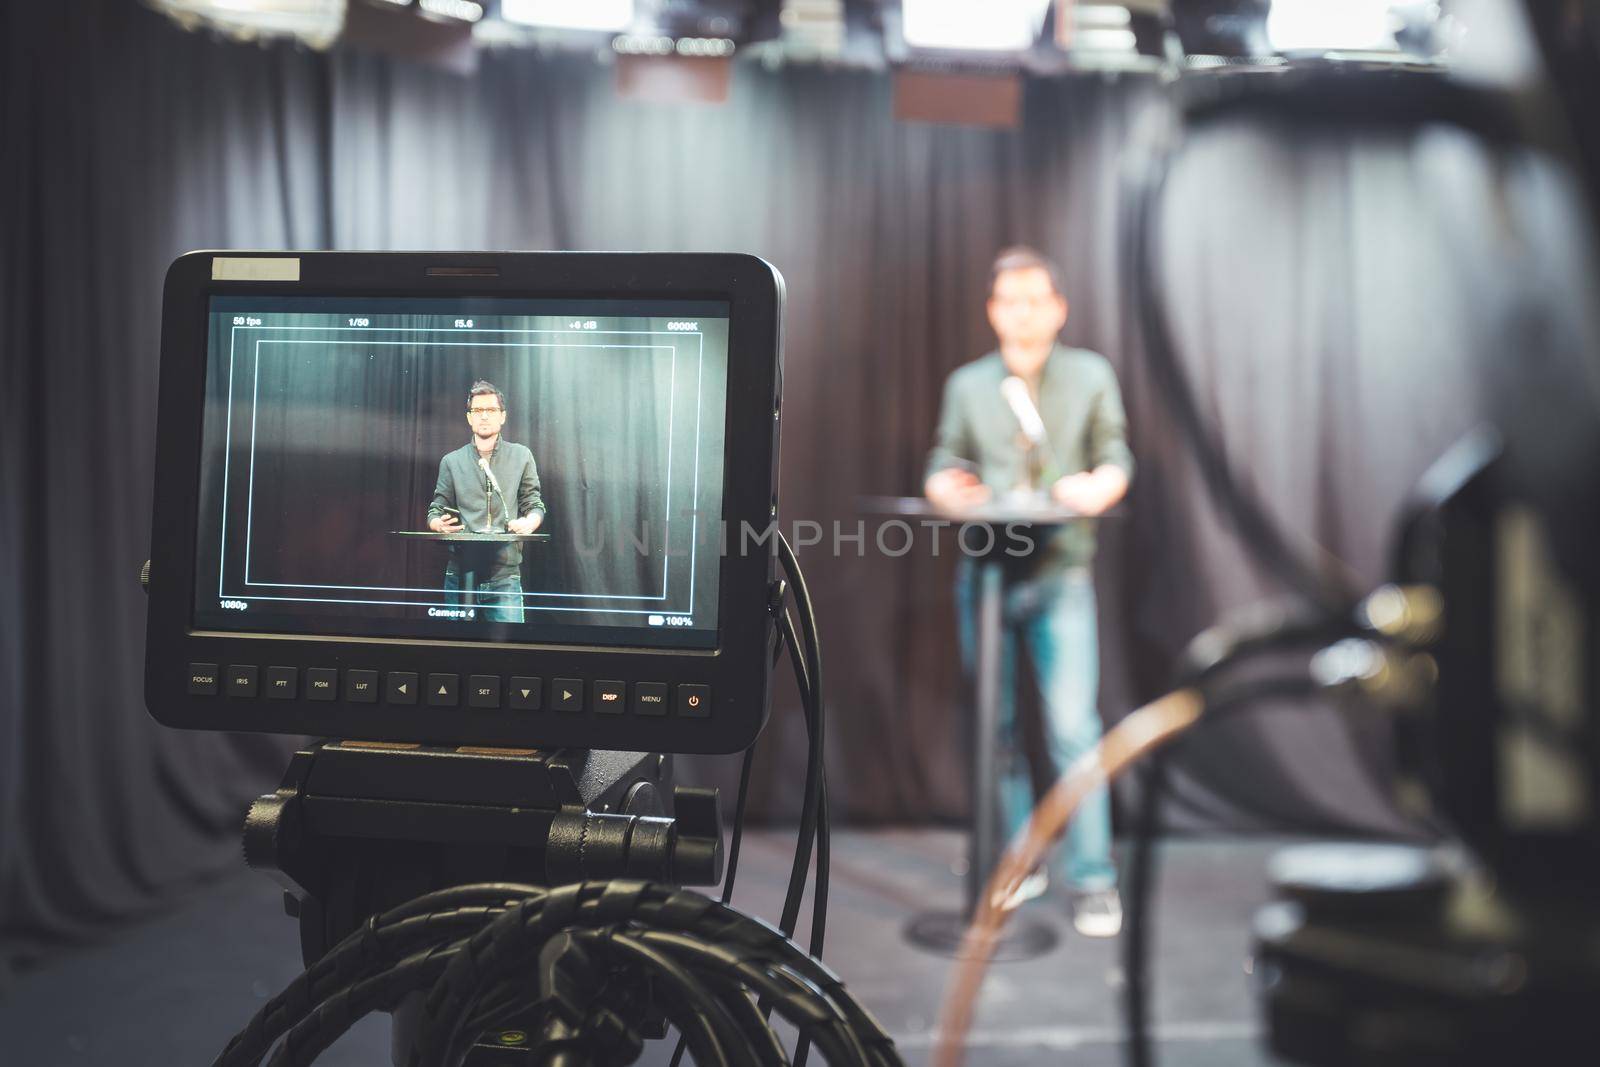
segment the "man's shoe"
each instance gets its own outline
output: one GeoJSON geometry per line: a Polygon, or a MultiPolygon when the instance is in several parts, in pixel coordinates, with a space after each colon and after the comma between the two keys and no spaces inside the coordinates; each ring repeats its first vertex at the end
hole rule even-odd
{"type": "Polygon", "coordinates": [[[1007,901],[1007,910],[1013,909],[1028,901],[1035,899],[1043,895],[1048,890],[1048,878],[1045,870],[1042,866],[1037,868],[1020,883],[1007,901]]]}
{"type": "Polygon", "coordinates": [[[1119,894],[1114,888],[1106,890],[1086,892],[1076,897],[1073,903],[1073,925],[1080,934],[1087,937],[1104,938],[1114,937],[1120,932],[1122,923],[1122,911],[1119,894]]]}

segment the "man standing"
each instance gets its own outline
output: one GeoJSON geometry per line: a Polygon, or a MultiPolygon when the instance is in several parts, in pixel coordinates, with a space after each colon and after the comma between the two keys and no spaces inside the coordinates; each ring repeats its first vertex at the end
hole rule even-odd
{"type": "MultiPolygon", "coordinates": [[[[1057,337],[1069,314],[1054,265],[1033,249],[1018,247],[1004,250],[993,264],[987,312],[1000,349],[955,370],[946,383],[936,442],[928,460],[925,495],[936,507],[954,514],[1016,488],[1033,486],[1082,516],[1099,516],[1124,497],[1133,471],[1118,383],[1108,361],[1094,352],[1062,346],[1057,337]],[[1045,440],[1030,447],[1017,411],[1019,385],[1001,385],[1011,378],[1019,379],[1043,425],[1045,440]]],[[[1100,740],[1101,730],[1097,707],[1098,661],[1095,600],[1090,570],[1096,540],[1093,522],[1075,522],[1061,527],[1028,558],[1009,561],[1003,594],[999,727],[1001,808],[1011,833],[1021,828],[1034,804],[1026,759],[1019,747],[1015,708],[1017,640],[1026,641],[1042,696],[1049,756],[1059,773],[1100,740]]],[[[1084,935],[1110,937],[1121,930],[1121,909],[1112,862],[1109,801],[1104,787],[1086,799],[1070,825],[1058,872],[1073,895],[1073,924],[1084,935]]],[[[970,673],[975,656],[977,568],[965,559],[958,576],[958,620],[964,661],[970,673]]],[[[1045,875],[1040,870],[1023,889],[1031,896],[1044,891],[1045,875]]]]}
{"type": "MultiPolygon", "coordinates": [[[[467,417],[473,440],[442,458],[434,495],[428,511],[428,528],[442,533],[507,531],[529,535],[539,528],[545,515],[536,464],[529,447],[500,439],[508,412],[503,393],[491,383],[479,379],[469,389],[467,417]]],[[[484,618],[492,622],[524,622],[521,581],[522,545],[517,541],[501,544],[451,543],[444,585],[451,602],[485,605],[484,618]]]]}

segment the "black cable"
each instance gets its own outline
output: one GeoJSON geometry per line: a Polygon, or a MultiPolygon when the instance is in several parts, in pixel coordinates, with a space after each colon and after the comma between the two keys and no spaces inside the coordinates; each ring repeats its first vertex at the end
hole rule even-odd
{"type": "MultiPolygon", "coordinates": [[[[786,935],[791,934],[796,927],[808,869],[810,865],[818,811],[820,807],[820,781],[824,755],[825,717],[820,656],[814,610],[807,585],[792,548],[780,531],[775,538],[780,559],[785,570],[796,605],[804,640],[804,667],[805,687],[809,690],[812,712],[808,717],[808,757],[801,822],[789,883],[779,925],[786,935]]],[[[791,656],[796,654],[795,642],[790,640],[791,656]]]]}
{"type": "MultiPolygon", "coordinates": [[[[1171,747],[1156,751],[1150,756],[1135,823],[1135,835],[1125,874],[1127,895],[1122,945],[1126,1063],[1131,1067],[1151,1067],[1153,1061],[1148,1030],[1149,1000],[1148,982],[1150,933],[1158,868],[1156,842],[1160,807],[1167,783],[1167,761],[1172,752],[1171,747]]],[[[1317,690],[1314,682],[1303,676],[1289,676],[1242,683],[1208,700],[1201,718],[1194,724],[1196,729],[1257,704],[1261,700],[1282,697],[1302,697],[1317,690]]]]}
{"type": "MultiPolygon", "coordinates": [[[[752,773],[755,745],[754,741],[745,751],[741,768],[733,829],[730,842],[726,873],[720,899],[723,904],[730,904],[739,861],[749,785],[752,773]]],[[[777,628],[772,657],[772,666],[776,667],[786,648],[794,649],[790,636],[793,632],[792,622],[788,627],[777,628]]],[[[802,692],[802,704],[807,707],[808,731],[810,728],[809,698],[805,693],[807,688],[802,675],[800,661],[796,659],[796,681],[802,692]]],[[[685,1040],[681,1033],[670,1062],[670,1067],[679,1067],[685,1052],[685,1040]]],[[[822,844],[819,856],[826,850],[826,844],[822,844]]],[[[820,944],[813,951],[814,955],[820,951],[820,944]]],[[[787,619],[787,609],[783,614],[787,619]]]]}

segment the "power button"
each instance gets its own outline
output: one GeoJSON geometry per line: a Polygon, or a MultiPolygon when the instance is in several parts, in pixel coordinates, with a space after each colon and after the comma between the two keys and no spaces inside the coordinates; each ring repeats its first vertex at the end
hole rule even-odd
{"type": "Polygon", "coordinates": [[[711,687],[703,684],[679,684],[676,688],[676,713],[681,716],[702,718],[710,716],[711,687]]]}

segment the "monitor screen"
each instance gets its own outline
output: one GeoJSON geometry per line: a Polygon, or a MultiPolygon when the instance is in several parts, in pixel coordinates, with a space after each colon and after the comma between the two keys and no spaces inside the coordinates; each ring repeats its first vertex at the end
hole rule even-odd
{"type": "Polygon", "coordinates": [[[716,648],[730,311],[726,302],[682,300],[213,296],[209,304],[193,622],[196,631],[395,637],[489,642],[705,649],[716,648]]]}

